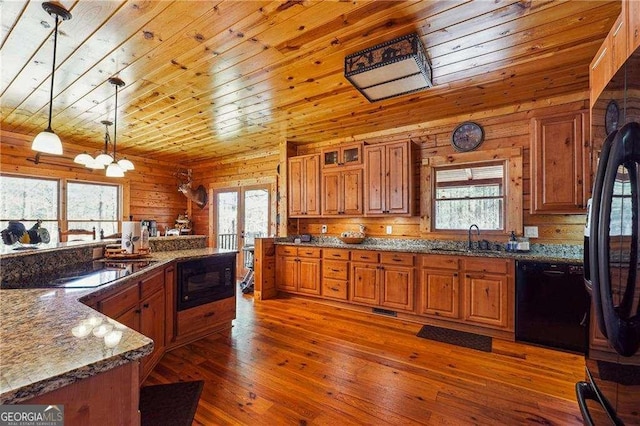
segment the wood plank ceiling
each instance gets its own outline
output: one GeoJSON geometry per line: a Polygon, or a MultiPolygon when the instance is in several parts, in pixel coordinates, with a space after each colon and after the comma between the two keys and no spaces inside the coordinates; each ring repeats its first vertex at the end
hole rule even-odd
{"type": "MultiPolygon", "coordinates": [[[[314,1],[81,1],[65,0],[60,3],[72,12],[73,19],[60,23],[52,125],[63,141],[100,149],[104,128],[99,121],[113,118],[114,89],[106,79],[118,75],[127,84],[119,93],[118,152],[185,164],[275,147],[283,140],[305,143],[329,140],[583,90],[588,88],[588,65],[620,11],[620,1],[314,1]],[[434,86],[428,90],[370,104],[343,76],[344,56],[413,31],[420,35],[432,64],[434,86]]],[[[1,67],[1,129],[33,135],[46,128],[53,43],[53,19],[42,9],[40,1],[15,0],[2,2],[1,67]]]]}

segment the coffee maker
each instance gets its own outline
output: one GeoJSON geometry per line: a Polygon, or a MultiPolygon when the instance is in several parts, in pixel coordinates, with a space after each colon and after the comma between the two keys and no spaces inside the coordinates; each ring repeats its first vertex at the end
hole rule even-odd
{"type": "Polygon", "coordinates": [[[149,232],[149,236],[152,237],[156,237],[157,235],[157,222],[154,220],[142,220],[141,223],[142,226],[146,226],[149,232]]]}

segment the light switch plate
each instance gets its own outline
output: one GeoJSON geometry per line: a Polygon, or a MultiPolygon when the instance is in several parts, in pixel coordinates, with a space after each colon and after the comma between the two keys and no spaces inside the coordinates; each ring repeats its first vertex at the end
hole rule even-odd
{"type": "Polygon", "coordinates": [[[525,226],[524,229],[524,237],[533,238],[538,238],[538,227],[536,226],[525,226]]]}
{"type": "Polygon", "coordinates": [[[321,232],[322,234],[326,234],[328,230],[328,228],[326,224],[323,224],[321,227],[321,232]]]}
{"type": "Polygon", "coordinates": [[[392,227],[391,225],[387,225],[386,228],[386,233],[387,235],[391,235],[392,233],[392,227]]]}

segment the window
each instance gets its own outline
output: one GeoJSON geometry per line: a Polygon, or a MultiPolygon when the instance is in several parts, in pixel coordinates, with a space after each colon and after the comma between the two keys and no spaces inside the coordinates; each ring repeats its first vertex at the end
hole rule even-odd
{"type": "Polygon", "coordinates": [[[491,165],[467,165],[455,167],[438,169],[435,172],[435,193],[434,202],[435,210],[434,221],[436,230],[467,230],[471,224],[476,224],[481,230],[504,230],[504,164],[493,164],[491,165]]]}
{"type": "Polygon", "coordinates": [[[522,183],[522,152],[520,148],[502,148],[491,150],[462,153],[426,158],[422,161],[421,178],[421,231],[425,236],[431,233],[448,234],[453,238],[469,229],[470,225],[475,224],[485,231],[507,235],[511,231],[522,232],[522,183]]]}
{"type": "Polygon", "coordinates": [[[97,236],[102,229],[105,235],[110,235],[118,232],[119,202],[119,186],[115,185],[69,181],[67,184],[67,229],[85,229],[90,230],[95,226],[97,236]]]}
{"type": "Polygon", "coordinates": [[[6,229],[10,220],[20,221],[28,230],[39,220],[43,221],[41,226],[47,229],[53,240],[58,234],[59,199],[59,181],[54,179],[48,179],[2,175],[0,179],[0,229],[6,229]]]}
{"type": "MultiPolygon", "coordinates": [[[[43,221],[42,226],[49,231],[52,243],[58,243],[58,229],[96,229],[96,237],[102,229],[106,235],[118,232],[121,207],[122,189],[118,184],[99,183],[9,175],[0,175],[0,226],[5,230],[10,220],[21,221],[28,230],[38,219],[43,221]],[[61,198],[60,194],[67,194],[61,198]]],[[[78,239],[92,239],[92,236],[77,236],[78,239]]]]}

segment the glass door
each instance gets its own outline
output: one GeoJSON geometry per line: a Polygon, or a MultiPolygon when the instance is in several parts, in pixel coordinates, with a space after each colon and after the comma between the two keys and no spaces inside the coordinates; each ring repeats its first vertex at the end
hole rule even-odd
{"type": "Polygon", "coordinates": [[[237,276],[240,281],[253,265],[253,246],[256,238],[269,236],[270,232],[271,214],[270,185],[259,186],[243,187],[228,189],[221,189],[214,192],[215,201],[214,210],[214,240],[217,248],[238,250],[237,276]]]}

